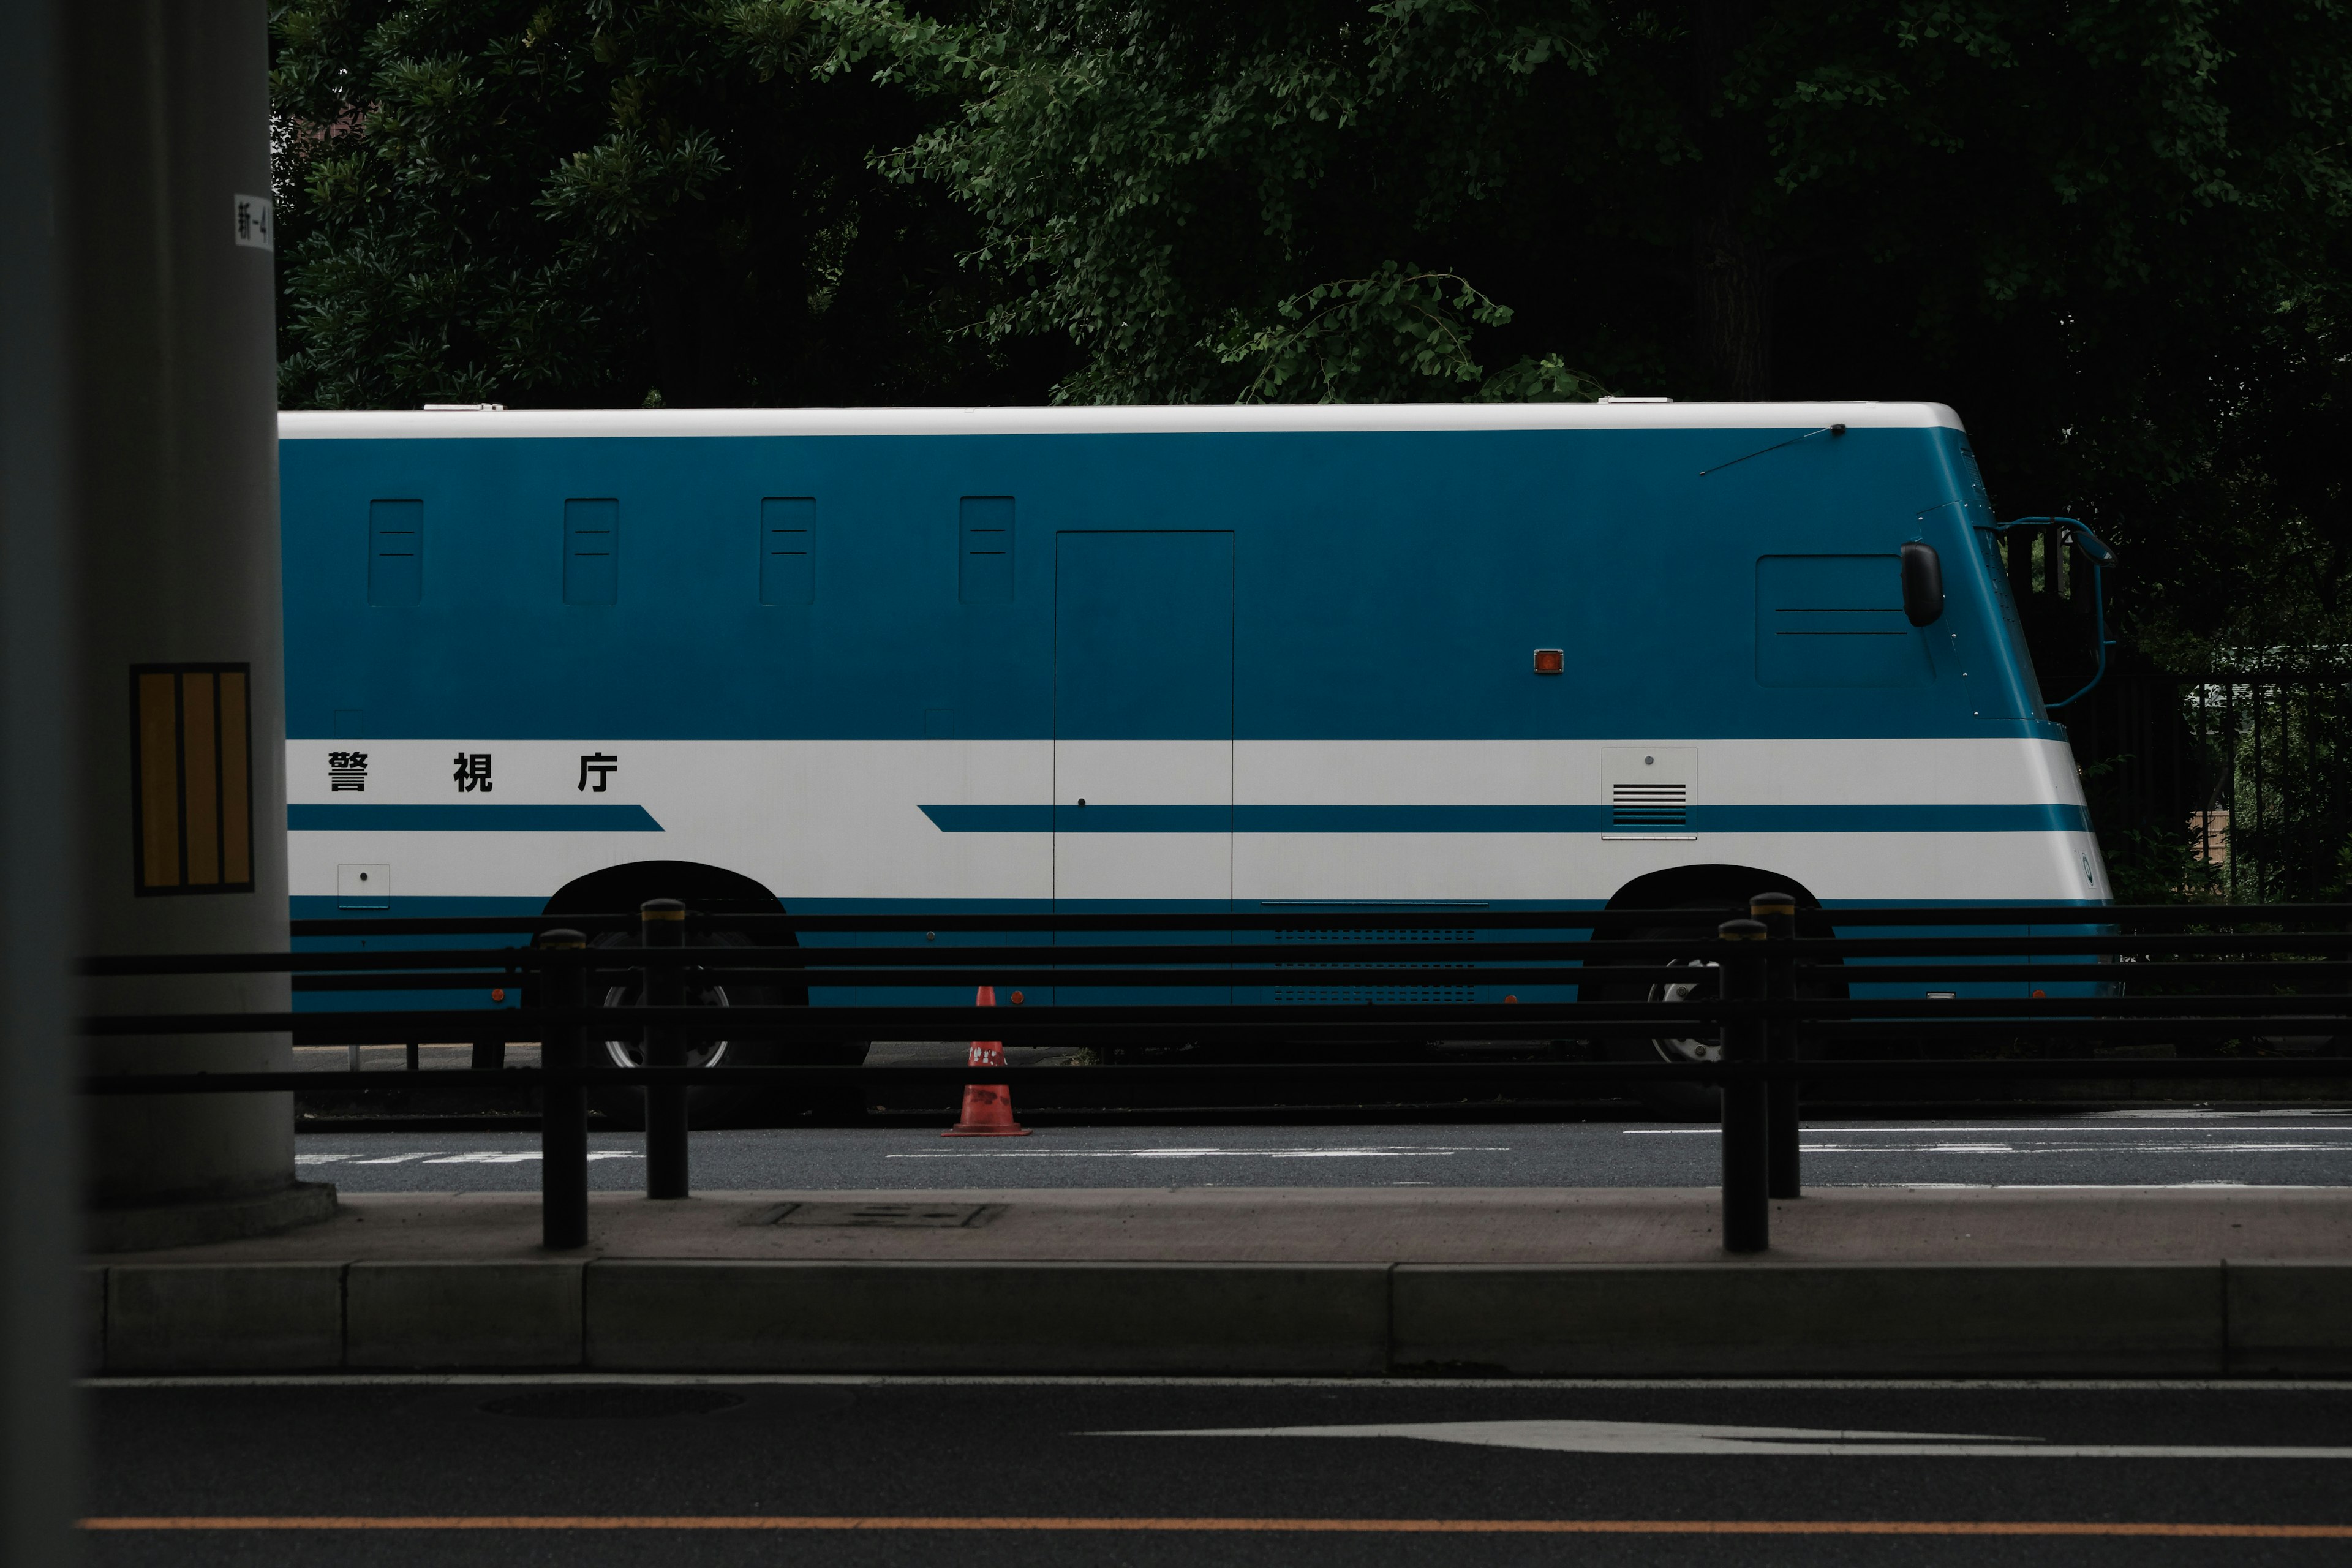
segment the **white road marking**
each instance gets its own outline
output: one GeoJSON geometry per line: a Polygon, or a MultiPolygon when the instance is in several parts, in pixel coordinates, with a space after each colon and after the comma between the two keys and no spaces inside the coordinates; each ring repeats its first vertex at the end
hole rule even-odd
{"type": "Polygon", "coordinates": [[[2328,1116],[2341,1117],[2347,1114],[2342,1109],[2328,1107],[2301,1108],[2273,1108],[2259,1110],[2223,1110],[2212,1109],[2170,1110],[2132,1109],[2082,1113],[2085,1120],[2142,1120],[2156,1119],[2226,1121],[2276,1117],[2283,1118],[2328,1116]]]}
{"type": "Polygon", "coordinates": [[[1277,1159],[1444,1157],[1462,1152],[1508,1152],[1510,1148],[1498,1146],[1476,1147],[1394,1146],[1324,1149],[1246,1149],[1209,1147],[1189,1148],[951,1150],[885,1154],[885,1159],[1184,1159],[1249,1157],[1277,1159]]]}
{"type": "MultiPolygon", "coordinates": [[[[436,1152],[408,1152],[383,1158],[361,1158],[352,1152],[299,1153],[294,1159],[298,1165],[346,1162],[355,1164],[394,1164],[411,1162],[436,1163],[509,1163],[541,1160],[542,1152],[537,1149],[522,1152],[475,1151],[446,1155],[436,1152]]],[[[586,1158],[590,1161],[645,1158],[641,1151],[607,1150],[588,1152],[586,1158]]]]}
{"type": "Polygon", "coordinates": [[[1800,1143],[1801,1152],[1810,1153],[1847,1153],[2100,1154],[2143,1153],[2168,1154],[2230,1152],[2352,1152],[2342,1144],[2261,1142],[2137,1143],[2121,1145],[2061,1144],[2016,1145],[1991,1143],[1935,1143],[1863,1145],[1800,1143]]]}
{"type": "MultiPolygon", "coordinates": [[[[2062,1133],[2066,1134],[2122,1133],[2138,1137],[2163,1131],[2195,1132],[2201,1129],[2154,1127],[2144,1125],[2087,1126],[2084,1125],[2032,1126],[2015,1124],[2000,1124],[1986,1126],[1948,1126],[1888,1127],[1802,1126],[1800,1132],[1832,1136],[1877,1134],[1947,1135],[1956,1133],[2062,1133]]],[[[1622,1135],[1720,1135],[1718,1126],[1636,1127],[1620,1129],[1622,1135]]],[[[2334,1131],[2352,1136],[2352,1124],[2341,1126],[2298,1125],[2292,1130],[2298,1137],[2334,1131]]]]}
{"type": "Polygon", "coordinates": [[[1657,1455],[1748,1456],[2103,1458],[2352,1459],[2352,1447],[2268,1447],[2216,1446],[2059,1445],[2031,1438],[1965,1435],[1585,1420],[1503,1420],[1459,1422],[1100,1432],[1085,1434],[1097,1436],[1393,1437],[1466,1445],[1559,1452],[1657,1455]]]}
{"type": "Polygon", "coordinates": [[[2011,1184],[1914,1181],[1901,1182],[1864,1182],[1822,1184],[1825,1187],[1864,1189],[1954,1191],[2109,1191],[2125,1192],[2222,1189],[2256,1190],[2265,1193],[2294,1191],[2320,1191],[2342,1194],[2342,1184],[2263,1183],[2224,1180],[2165,1183],[2067,1184],[2063,1183],[2011,1184]]]}

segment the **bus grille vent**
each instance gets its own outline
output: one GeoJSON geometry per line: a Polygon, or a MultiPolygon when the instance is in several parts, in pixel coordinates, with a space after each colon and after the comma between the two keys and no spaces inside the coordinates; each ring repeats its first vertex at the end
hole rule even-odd
{"type": "Polygon", "coordinates": [[[1620,784],[1611,786],[1612,826],[1617,828],[1643,830],[1679,830],[1688,826],[1688,792],[1686,784],[1620,784]]]}
{"type": "Polygon", "coordinates": [[[1275,1005],[1337,1005],[1469,1004],[1475,1000],[1475,987],[1468,985],[1414,985],[1407,986],[1282,986],[1272,988],[1272,1000],[1275,1005]]]}
{"type": "MultiPolygon", "coordinates": [[[[1340,1005],[1466,1004],[1476,1000],[1474,985],[1444,984],[1369,986],[1302,984],[1272,987],[1271,999],[1275,1005],[1340,1005]]],[[[1470,942],[1478,939],[1475,931],[1454,928],[1433,929],[1315,930],[1281,931],[1272,933],[1274,941],[1318,943],[1365,942],[1470,942]]],[[[1469,970],[1473,964],[1423,961],[1391,966],[1435,970],[1469,970]]],[[[1364,965],[1306,963],[1277,967],[1307,970],[1364,965]]]]}

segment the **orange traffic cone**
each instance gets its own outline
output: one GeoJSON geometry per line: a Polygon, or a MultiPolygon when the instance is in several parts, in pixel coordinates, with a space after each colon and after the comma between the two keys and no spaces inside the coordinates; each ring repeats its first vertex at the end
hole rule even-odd
{"type": "MultiPolygon", "coordinates": [[[[941,1134],[945,1137],[981,1136],[1027,1136],[1030,1131],[1013,1121],[1007,1085],[968,1084],[965,1089],[960,1124],[941,1134]]],[[[1007,1066],[1001,1041],[974,1041],[970,1047],[967,1066],[1002,1068],[1007,1066]]],[[[979,986],[974,1005],[981,1006],[995,1005],[993,986],[979,986]]]]}

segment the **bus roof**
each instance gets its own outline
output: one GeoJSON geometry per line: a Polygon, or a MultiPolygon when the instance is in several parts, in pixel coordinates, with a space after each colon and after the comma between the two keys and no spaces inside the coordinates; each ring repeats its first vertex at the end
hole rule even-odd
{"type": "Polygon", "coordinates": [[[1951,407],[1924,402],[1692,403],[1619,401],[1597,403],[1390,405],[1129,405],[975,407],[354,411],[280,413],[279,435],[287,439],[972,436],[1699,429],[1810,430],[1838,425],[1857,428],[1964,428],[1951,407]]]}

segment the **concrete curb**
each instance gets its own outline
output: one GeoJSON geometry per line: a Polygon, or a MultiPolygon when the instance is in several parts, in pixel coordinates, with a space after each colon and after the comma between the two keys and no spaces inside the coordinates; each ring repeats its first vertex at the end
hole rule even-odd
{"type": "Polygon", "coordinates": [[[349,1265],[344,1286],[343,1366],[373,1369],[575,1368],[584,1363],[584,1260],[549,1259],[526,1261],[367,1261],[349,1265]]]}
{"type": "Polygon", "coordinates": [[[1386,1366],[1388,1272],[1382,1266],[1123,1263],[715,1262],[630,1259],[594,1263],[587,1275],[588,1365],[618,1370],[1055,1371],[1378,1373],[1386,1366]]]}
{"type": "Polygon", "coordinates": [[[283,1262],[235,1265],[169,1264],[105,1269],[103,1342],[105,1369],[128,1372],[297,1370],[342,1363],[344,1350],[343,1288],[346,1267],[331,1263],[283,1262]]]}
{"type": "Polygon", "coordinates": [[[2276,1261],[2228,1267],[2224,1310],[2230,1330],[2231,1371],[2328,1374],[2352,1369],[2352,1263],[2276,1261]]]}
{"type": "Polygon", "coordinates": [[[1622,1266],[1400,1268],[1395,1271],[1393,1363],[1402,1370],[1518,1375],[1724,1374],[2221,1373],[2229,1363],[2223,1265],[1846,1265],[1829,1268],[1765,1264],[1738,1268],[1622,1266]]]}
{"type": "Polygon", "coordinates": [[[87,1333],[105,1373],[319,1371],[342,1369],[1379,1374],[1387,1372],[1501,1375],[2352,1375],[2352,1263],[1556,1265],[752,1261],[638,1259],[93,1265],[87,1333]]]}
{"type": "Polygon", "coordinates": [[[338,1210],[337,1189],[330,1183],[296,1182],[274,1191],[231,1199],[201,1201],[138,1208],[94,1208],[84,1218],[86,1247],[93,1253],[107,1254],[148,1251],[270,1235],[332,1218],[338,1210]]]}

